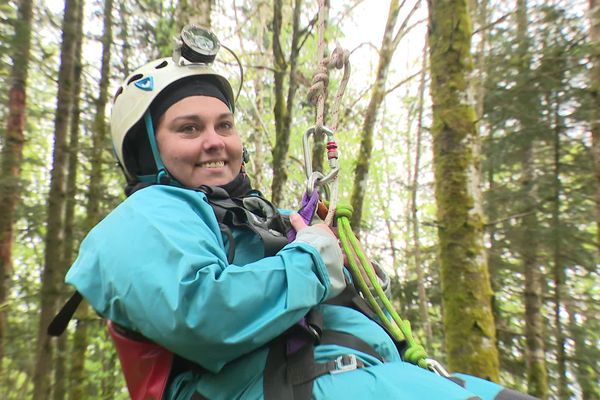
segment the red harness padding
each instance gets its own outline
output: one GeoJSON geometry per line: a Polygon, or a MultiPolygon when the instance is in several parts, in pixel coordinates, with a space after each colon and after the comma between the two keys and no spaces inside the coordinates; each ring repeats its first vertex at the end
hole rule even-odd
{"type": "Polygon", "coordinates": [[[117,352],[128,389],[132,400],[161,400],[163,396],[173,364],[174,358],[174,354],[157,344],[145,339],[131,338],[119,332],[119,328],[111,321],[108,321],[108,330],[113,340],[117,352]]]}

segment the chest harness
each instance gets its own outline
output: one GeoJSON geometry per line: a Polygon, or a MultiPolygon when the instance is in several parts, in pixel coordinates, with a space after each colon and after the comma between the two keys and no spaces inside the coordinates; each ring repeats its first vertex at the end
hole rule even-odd
{"type": "MultiPolygon", "coordinates": [[[[269,349],[263,380],[264,398],[268,400],[286,399],[307,400],[311,398],[313,381],[321,375],[339,373],[364,367],[363,363],[353,354],[344,355],[325,363],[316,362],[314,358],[314,347],[319,344],[335,344],[362,352],[383,361],[382,357],[367,343],[355,336],[339,331],[323,329],[323,316],[314,308],[295,325],[266,345],[269,349]]],[[[116,349],[132,400],[162,399],[166,388],[172,378],[183,372],[191,370],[201,373],[205,371],[201,366],[173,353],[138,333],[108,321],[107,327],[116,349]]],[[[262,241],[265,256],[273,256],[287,244],[291,225],[288,218],[282,214],[257,191],[251,191],[248,195],[231,198],[223,188],[203,186],[197,189],[204,193],[213,209],[223,235],[228,241],[228,261],[232,263],[235,256],[235,242],[231,229],[247,229],[256,234],[262,241]]],[[[342,293],[326,303],[354,308],[372,319],[377,321],[377,317],[351,283],[342,293]]],[[[55,317],[48,328],[48,335],[58,336],[63,333],[83,297],[75,292],[55,317]]],[[[404,341],[395,341],[399,351],[402,355],[406,348],[404,341]]],[[[195,394],[193,400],[205,399],[201,394],[195,394]]]]}

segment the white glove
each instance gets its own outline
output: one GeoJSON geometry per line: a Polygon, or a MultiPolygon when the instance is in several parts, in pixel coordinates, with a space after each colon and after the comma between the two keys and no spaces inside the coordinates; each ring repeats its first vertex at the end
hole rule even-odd
{"type": "Polygon", "coordinates": [[[336,237],[326,224],[319,224],[311,226],[307,226],[299,215],[292,213],[290,220],[297,233],[295,241],[309,244],[318,250],[325,265],[326,265],[331,286],[327,299],[333,298],[342,292],[346,286],[345,276],[343,270],[343,256],[336,237]]]}

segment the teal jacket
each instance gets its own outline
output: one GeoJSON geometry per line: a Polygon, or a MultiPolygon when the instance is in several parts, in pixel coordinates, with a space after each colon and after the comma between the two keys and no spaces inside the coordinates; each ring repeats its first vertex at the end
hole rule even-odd
{"type": "MultiPolygon", "coordinates": [[[[236,247],[234,263],[227,263],[228,243],[204,194],[197,191],[167,186],[155,185],[138,191],[123,202],[91,231],[82,243],[78,257],[66,276],[66,282],[74,286],[103,317],[137,332],[207,369],[202,375],[191,372],[180,374],[168,388],[168,399],[189,399],[195,390],[210,399],[262,399],[262,375],[268,351],[268,343],[299,321],[312,308],[317,307],[324,315],[324,329],[333,329],[354,335],[371,345],[385,359],[385,363],[363,353],[336,345],[319,345],[315,347],[315,361],[324,362],[345,354],[355,354],[365,363],[366,368],[321,377],[315,380],[313,392],[316,399],[362,398],[368,399],[469,399],[474,395],[453,382],[402,361],[393,342],[379,325],[359,312],[346,307],[320,304],[328,297],[331,286],[318,244],[309,244],[296,241],[288,244],[273,257],[264,257],[260,239],[248,230],[233,230],[236,247]]],[[[502,388],[492,383],[488,388],[492,397],[502,388]]]]}

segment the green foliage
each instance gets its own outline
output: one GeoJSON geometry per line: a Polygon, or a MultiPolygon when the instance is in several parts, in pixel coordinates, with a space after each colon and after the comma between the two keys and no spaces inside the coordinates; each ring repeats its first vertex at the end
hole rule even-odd
{"type": "MultiPolygon", "coordinates": [[[[525,391],[523,276],[516,247],[522,216],[520,206],[523,195],[518,179],[523,167],[520,162],[525,136],[534,142],[535,200],[538,219],[539,262],[544,268],[546,332],[551,391],[556,396],[558,383],[552,297],[555,251],[558,247],[565,280],[561,311],[568,358],[569,388],[574,395],[597,400],[599,323],[598,252],[594,239],[596,233],[593,197],[596,188],[593,178],[587,124],[591,109],[586,84],[588,46],[580,6],[567,6],[565,1],[534,8],[530,25],[532,70],[525,94],[517,92],[516,31],[510,16],[512,3],[496,2],[490,16],[489,48],[486,54],[485,113],[481,124],[484,129],[483,167],[488,260],[493,273],[494,303],[503,383],[525,391]],[[560,139],[560,215],[558,227],[552,220],[556,182],[552,161],[557,131],[560,139]],[[523,133],[518,122],[522,116],[536,118],[536,129],[523,133]]],[[[9,308],[8,350],[0,383],[0,398],[21,399],[30,397],[33,351],[39,308],[40,271],[43,265],[47,194],[50,174],[53,120],[62,10],[38,1],[30,80],[27,127],[22,179],[23,190],[14,248],[14,273],[8,302],[0,306],[9,308]]],[[[411,321],[416,336],[425,337],[418,304],[410,198],[415,151],[415,120],[416,86],[411,83],[387,96],[377,122],[364,212],[362,242],[368,253],[392,275],[393,298],[403,318],[411,321]]],[[[239,55],[245,68],[245,85],[237,104],[237,127],[254,157],[247,169],[262,191],[271,186],[274,135],[271,6],[263,2],[240,0],[234,2],[217,2],[213,23],[217,35],[239,55]],[[260,124],[253,109],[260,105],[260,124]]],[[[176,1],[121,1],[115,12],[115,38],[111,88],[121,81],[124,74],[151,58],[170,54],[171,39],[176,35],[176,1]]],[[[77,203],[74,233],[78,241],[83,239],[87,188],[91,183],[104,186],[101,211],[104,216],[122,200],[124,181],[111,156],[111,143],[104,143],[103,182],[89,182],[93,99],[97,96],[99,53],[94,50],[99,33],[92,27],[101,20],[99,2],[87,2],[87,51],[84,65],[77,203]]],[[[419,180],[417,184],[421,263],[434,337],[426,346],[431,355],[445,362],[440,262],[436,234],[438,227],[432,163],[431,109],[426,100],[419,180]]],[[[316,4],[306,1],[300,25],[307,28],[298,60],[299,86],[292,129],[287,180],[282,207],[296,209],[306,181],[302,167],[302,134],[315,122],[314,107],[304,100],[316,65],[316,4]]],[[[343,104],[338,139],[341,159],[340,202],[349,199],[369,90],[369,73],[353,74],[343,104]]],[[[89,327],[89,342],[85,368],[87,398],[101,398],[104,389],[117,388],[104,398],[128,399],[114,352],[101,321],[96,317],[77,321],[89,327]]],[[[0,120],[4,120],[9,55],[16,7],[13,1],[0,4],[0,120]]],[[[335,5],[326,31],[330,51],[335,40],[344,41],[343,18],[358,18],[350,4],[335,5]]],[[[291,4],[285,3],[282,49],[288,54],[291,31],[291,4]]],[[[222,51],[225,63],[220,65],[237,83],[239,73],[232,57],[222,51]]],[[[338,72],[332,72],[330,102],[339,81],[338,72]]],[[[404,69],[404,62],[393,61],[392,69],[404,69]]]]}
{"type": "MultiPolygon", "coordinates": [[[[590,304],[598,294],[598,288],[575,288],[571,271],[584,270],[597,280],[597,248],[594,243],[595,231],[594,204],[591,200],[595,186],[586,129],[589,106],[583,89],[586,79],[586,48],[584,40],[587,31],[576,11],[562,5],[544,5],[531,9],[530,42],[531,71],[528,76],[518,76],[515,59],[516,35],[510,23],[500,23],[491,30],[489,36],[491,47],[487,62],[486,99],[484,121],[487,132],[484,143],[484,175],[486,179],[486,213],[489,219],[488,232],[493,238],[490,251],[496,297],[498,336],[503,368],[513,376],[510,380],[519,386],[519,378],[524,372],[524,347],[522,315],[523,279],[517,247],[525,238],[521,237],[520,230],[524,216],[522,206],[526,193],[518,180],[523,167],[521,154],[527,142],[533,142],[533,199],[538,222],[534,234],[540,245],[537,254],[539,265],[545,266],[544,282],[546,297],[544,308],[548,351],[556,351],[556,343],[552,341],[554,325],[553,305],[550,299],[554,290],[553,268],[557,267],[566,274],[566,286],[563,290],[563,308],[570,298],[581,298],[584,304],[590,304]],[[558,223],[553,218],[553,209],[559,205],[558,223]],[[525,131],[518,121],[526,121],[531,128],[525,131]],[[559,151],[559,165],[554,164],[554,152],[559,151]],[[517,85],[517,79],[525,79],[526,85],[517,85]]],[[[551,390],[557,393],[556,364],[554,358],[546,357],[550,370],[551,390]]],[[[578,378],[568,383],[572,391],[582,384],[578,378]]],[[[589,332],[592,342],[597,339],[596,334],[589,332]]],[[[567,366],[577,369],[578,361],[567,366]]],[[[561,314],[564,327],[566,314],[561,314]]]]}

